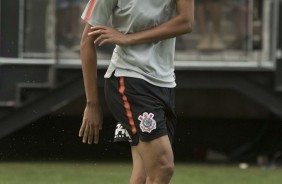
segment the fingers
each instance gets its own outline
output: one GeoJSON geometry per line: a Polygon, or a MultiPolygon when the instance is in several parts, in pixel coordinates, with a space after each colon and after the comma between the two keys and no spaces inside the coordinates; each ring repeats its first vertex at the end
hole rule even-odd
{"type": "Polygon", "coordinates": [[[94,30],[105,30],[110,27],[99,25],[95,26],[91,26],[91,28],[89,29],[94,30]]]}
{"type": "Polygon", "coordinates": [[[125,39],[125,35],[116,30],[112,28],[104,26],[94,26],[96,27],[91,27],[91,32],[88,33],[89,36],[93,36],[95,37],[94,44],[95,44],[100,46],[106,44],[118,44],[116,45],[122,44],[125,39]]]}
{"type": "Polygon", "coordinates": [[[83,135],[86,124],[84,120],[83,121],[81,127],[79,131],[79,137],[83,137],[81,136],[83,135]]]}
{"type": "Polygon", "coordinates": [[[104,44],[107,39],[108,41],[108,36],[107,35],[103,35],[103,34],[99,36],[94,42],[94,44],[98,44],[100,46],[104,44]]]}
{"type": "Polygon", "coordinates": [[[102,34],[106,34],[106,33],[109,28],[105,26],[93,26],[95,27],[91,27],[92,32],[89,32],[88,35],[91,35],[98,36],[102,34]]]}
{"type": "Polygon", "coordinates": [[[88,123],[85,122],[85,120],[82,124],[82,125],[79,132],[79,137],[82,137],[83,135],[83,143],[89,142],[88,143],[88,144],[92,144],[93,142],[93,137],[94,139],[94,143],[97,144],[98,144],[99,140],[99,130],[103,129],[102,128],[102,123],[97,124],[99,125],[95,125],[88,123]]]}
{"type": "Polygon", "coordinates": [[[94,40],[94,44],[101,46],[102,45],[107,42],[104,41],[106,40],[110,37],[109,36],[105,30],[95,30],[97,31],[89,32],[88,35],[91,35],[97,38],[94,40]]]}
{"type": "Polygon", "coordinates": [[[103,46],[102,45],[111,43],[113,42],[109,39],[106,39],[102,40],[99,44],[99,46],[103,46]]]}
{"type": "Polygon", "coordinates": [[[90,125],[90,130],[88,136],[88,144],[92,144],[93,140],[93,135],[94,137],[93,133],[94,135],[94,130],[93,125],[90,125]]]}
{"type": "Polygon", "coordinates": [[[106,30],[94,30],[96,31],[89,32],[88,35],[90,36],[91,35],[96,36],[101,35],[106,33],[106,30]]]}
{"type": "MultiPolygon", "coordinates": [[[[99,140],[99,125],[93,126],[94,125],[90,125],[89,128],[88,137],[87,135],[88,140],[88,144],[92,144],[93,142],[93,136],[94,138],[94,143],[97,144],[98,144],[99,140]]],[[[83,141],[85,144],[87,140],[83,140],[83,141]]]]}
{"type": "Polygon", "coordinates": [[[95,27],[91,27],[92,32],[87,33],[89,34],[87,35],[96,37],[95,42],[94,40],[94,44],[101,46],[105,44],[111,43],[115,43],[113,39],[115,37],[113,33],[114,32],[113,29],[110,28],[105,26],[93,26],[95,27]]]}
{"type": "Polygon", "coordinates": [[[82,137],[82,142],[85,143],[92,144],[93,142],[96,144],[98,144],[99,140],[99,130],[103,129],[102,128],[103,118],[103,114],[101,109],[99,108],[94,109],[94,111],[89,112],[89,111],[88,107],[85,111],[85,116],[83,119],[83,121],[79,131],[79,137],[82,137]],[[88,114],[96,114],[96,116],[91,116],[88,114]]]}
{"type": "Polygon", "coordinates": [[[83,143],[86,143],[87,141],[87,140],[89,133],[90,129],[88,125],[85,127],[85,129],[83,137],[83,143]]]}

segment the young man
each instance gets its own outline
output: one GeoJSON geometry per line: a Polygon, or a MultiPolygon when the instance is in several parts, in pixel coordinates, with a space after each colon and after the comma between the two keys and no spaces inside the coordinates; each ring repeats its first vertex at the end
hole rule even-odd
{"type": "Polygon", "coordinates": [[[82,37],[81,48],[82,67],[87,101],[82,124],[80,129],[79,136],[83,137],[83,142],[91,144],[94,137],[94,143],[98,144],[99,134],[102,124],[102,115],[97,88],[97,79],[96,75],[97,61],[95,46],[111,43],[116,45],[109,67],[105,75],[105,95],[109,108],[118,122],[116,133],[126,138],[131,143],[133,163],[133,168],[130,183],[135,184],[154,183],[169,184],[174,168],[174,159],[171,144],[174,134],[175,124],[174,101],[174,91],[175,83],[173,62],[174,58],[175,37],[192,31],[194,16],[194,0],[90,0],[82,16],[87,23],[82,37]],[[112,27],[105,26],[111,16],[112,27]]]}
{"type": "Polygon", "coordinates": [[[197,49],[202,50],[222,50],[226,47],[223,41],[220,37],[221,25],[221,17],[222,17],[221,13],[222,5],[222,1],[220,0],[197,0],[196,3],[197,16],[200,30],[201,34],[201,38],[197,46],[197,49]],[[207,11],[208,12],[212,22],[212,30],[209,31],[208,26],[208,22],[206,15],[207,11]]]}

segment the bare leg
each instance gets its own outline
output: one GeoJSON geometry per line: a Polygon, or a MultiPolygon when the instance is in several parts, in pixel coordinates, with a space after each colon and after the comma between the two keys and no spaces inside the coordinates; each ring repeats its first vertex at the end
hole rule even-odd
{"type": "Polygon", "coordinates": [[[196,8],[197,18],[199,26],[200,31],[202,35],[206,35],[207,33],[207,23],[205,15],[205,7],[203,3],[196,6],[196,8]]]}
{"type": "Polygon", "coordinates": [[[133,163],[133,167],[131,176],[130,180],[130,184],[145,184],[146,182],[146,172],[143,163],[143,161],[140,155],[137,150],[136,146],[132,146],[131,148],[133,163]]]}
{"type": "Polygon", "coordinates": [[[208,2],[207,5],[209,7],[210,13],[212,20],[213,31],[211,47],[216,50],[221,50],[225,48],[225,46],[222,40],[220,35],[221,31],[221,14],[222,4],[219,2],[208,2]]]}
{"type": "Polygon", "coordinates": [[[235,25],[234,25],[237,30],[236,31],[236,35],[237,33],[236,39],[233,45],[233,46],[235,49],[239,49],[246,50],[248,45],[247,39],[248,31],[248,5],[246,0],[240,0],[243,2],[237,6],[233,9],[235,16],[236,14],[238,15],[234,17],[235,19],[235,25]]]}
{"type": "Polygon", "coordinates": [[[206,4],[204,3],[200,3],[200,4],[196,6],[196,8],[197,18],[201,35],[198,45],[197,44],[197,49],[202,50],[206,50],[210,49],[211,45],[211,40],[210,35],[208,29],[206,17],[206,4]]]}
{"type": "Polygon", "coordinates": [[[208,2],[207,6],[209,7],[208,9],[210,10],[210,14],[212,19],[213,30],[215,34],[219,34],[220,33],[221,25],[220,26],[221,22],[221,8],[222,6],[220,2],[208,2]]]}
{"type": "Polygon", "coordinates": [[[140,141],[140,143],[136,146],[137,150],[143,161],[144,166],[147,174],[147,177],[146,184],[168,184],[170,181],[173,174],[174,168],[174,158],[172,149],[168,136],[163,136],[161,137],[156,139],[149,142],[144,142],[140,141]]]}

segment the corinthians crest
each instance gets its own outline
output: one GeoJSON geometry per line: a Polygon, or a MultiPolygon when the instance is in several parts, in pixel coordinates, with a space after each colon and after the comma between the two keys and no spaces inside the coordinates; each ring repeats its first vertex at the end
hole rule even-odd
{"type": "Polygon", "coordinates": [[[153,113],[149,113],[149,114],[146,112],[144,112],[142,116],[141,114],[138,118],[139,121],[141,121],[140,126],[140,128],[142,132],[146,132],[151,133],[152,130],[156,129],[156,121],[153,119],[154,115],[153,113]]]}

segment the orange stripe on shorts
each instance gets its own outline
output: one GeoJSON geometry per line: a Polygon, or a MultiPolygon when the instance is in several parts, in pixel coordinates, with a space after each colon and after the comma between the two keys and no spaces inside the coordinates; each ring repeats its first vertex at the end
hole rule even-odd
{"type": "Polygon", "coordinates": [[[95,3],[96,5],[96,0],[90,0],[90,3],[87,10],[84,20],[87,22],[89,21],[92,13],[94,9],[95,3]]]}
{"type": "Polygon", "coordinates": [[[130,127],[131,125],[131,130],[134,136],[136,133],[136,129],[133,118],[132,113],[130,107],[130,105],[126,96],[124,93],[125,89],[124,81],[124,77],[120,77],[120,81],[118,82],[120,82],[119,93],[121,94],[124,104],[124,106],[126,111],[126,115],[129,121],[130,127]]]}

